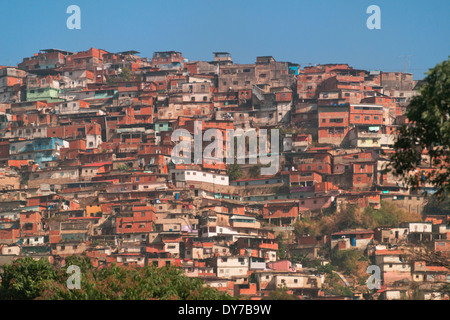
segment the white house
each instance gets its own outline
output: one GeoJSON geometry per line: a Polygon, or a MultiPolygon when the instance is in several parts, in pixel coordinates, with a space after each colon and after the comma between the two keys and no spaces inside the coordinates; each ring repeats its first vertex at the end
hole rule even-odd
{"type": "Polygon", "coordinates": [[[173,181],[177,187],[182,187],[189,183],[189,182],[204,183],[227,186],[229,185],[229,177],[226,175],[196,170],[174,169],[170,171],[170,173],[173,181]]]}

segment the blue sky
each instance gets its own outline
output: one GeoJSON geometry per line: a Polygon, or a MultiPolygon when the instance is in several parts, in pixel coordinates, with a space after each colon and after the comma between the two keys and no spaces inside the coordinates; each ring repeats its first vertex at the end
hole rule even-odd
{"type": "Polygon", "coordinates": [[[296,0],[145,0],[109,1],[63,0],[0,0],[0,31],[0,65],[14,65],[42,49],[55,48],[71,51],[81,51],[94,47],[113,52],[137,49],[143,57],[151,57],[154,51],[176,50],[182,52],[184,57],[190,60],[213,60],[212,51],[228,51],[236,63],[254,63],[256,56],[271,55],[278,61],[289,61],[303,65],[325,63],[349,63],[352,67],[372,70],[403,71],[406,62],[406,71],[414,73],[414,79],[420,79],[427,70],[450,56],[450,0],[409,1],[397,0],[316,0],[312,1],[296,0]],[[81,30],[70,30],[66,27],[67,7],[73,4],[81,8],[81,30]],[[365,10],[373,4],[381,8],[381,30],[369,30],[365,24],[370,15],[365,10]]]}

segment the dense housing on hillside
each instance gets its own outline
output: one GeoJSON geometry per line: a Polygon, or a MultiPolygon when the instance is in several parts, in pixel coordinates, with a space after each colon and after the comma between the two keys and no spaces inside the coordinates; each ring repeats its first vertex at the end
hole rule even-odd
{"type": "MultiPolygon", "coordinates": [[[[393,203],[407,212],[420,214],[425,204],[424,195],[409,189],[384,169],[395,140],[397,127],[407,121],[404,115],[410,99],[417,94],[417,83],[409,73],[360,70],[345,64],[329,64],[303,67],[293,62],[280,62],[269,56],[257,57],[253,64],[234,64],[229,52],[215,52],[213,61],[190,61],[175,51],[155,52],[151,59],[143,58],[134,50],[115,53],[91,48],[80,53],[47,48],[15,65],[0,67],[0,267],[20,257],[44,258],[56,264],[73,254],[89,256],[94,266],[116,265],[155,266],[175,265],[184,269],[186,276],[203,278],[208,284],[232,295],[243,295],[257,300],[284,284],[296,296],[324,299],[324,277],[299,264],[279,257],[279,233],[287,234],[298,252],[323,260],[319,249],[362,250],[382,269],[382,287],[378,292],[386,299],[401,298],[405,288],[400,281],[411,281],[426,285],[426,298],[436,298],[434,285],[450,281],[448,269],[415,259],[405,259],[404,245],[423,244],[446,255],[449,251],[449,216],[427,217],[425,221],[367,229],[348,229],[322,236],[292,234],[293,224],[300,219],[318,217],[331,210],[342,210],[341,204],[354,203],[360,207],[379,209],[382,201],[393,203]],[[277,129],[281,130],[278,171],[272,175],[260,175],[261,163],[240,165],[241,174],[233,175],[229,164],[205,158],[199,163],[174,163],[172,131],[185,128],[194,138],[196,123],[202,123],[201,134],[212,128],[220,131],[224,137],[219,143],[229,143],[228,130],[250,130],[277,129]]],[[[193,147],[196,141],[183,140],[193,147]]],[[[424,186],[424,190],[433,191],[432,186],[424,186]]]]}

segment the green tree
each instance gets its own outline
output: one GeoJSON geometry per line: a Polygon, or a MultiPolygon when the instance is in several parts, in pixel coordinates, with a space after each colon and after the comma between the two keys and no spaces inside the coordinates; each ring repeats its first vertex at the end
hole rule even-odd
{"type": "Polygon", "coordinates": [[[374,228],[380,226],[384,226],[399,227],[402,222],[422,221],[420,214],[410,213],[398,207],[393,203],[389,202],[381,201],[381,205],[379,209],[375,209],[370,207],[365,208],[363,214],[366,220],[367,227],[374,228]]]}
{"type": "Polygon", "coordinates": [[[122,70],[122,71],[119,76],[121,81],[130,81],[132,76],[131,71],[129,68],[125,67],[122,70]]]}
{"type": "Polygon", "coordinates": [[[18,259],[10,265],[4,265],[4,272],[1,276],[0,293],[0,299],[5,300],[28,300],[38,298],[46,282],[59,281],[60,276],[56,269],[46,259],[35,260],[29,257],[18,259]]]}
{"type": "Polygon", "coordinates": [[[353,275],[357,275],[360,271],[362,266],[368,265],[368,258],[364,255],[362,251],[358,250],[335,250],[332,255],[332,264],[341,270],[343,270],[346,274],[353,275]]]}
{"type": "Polygon", "coordinates": [[[125,164],[118,166],[118,170],[121,171],[127,171],[131,168],[127,165],[125,164]]]}
{"type": "Polygon", "coordinates": [[[228,173],[229,178],[231,181],[239,179],[242,175],[242,173],[241,166],[238,164],[232,164],[229,166],[228,173]]]}
{"type": "Polygon", "coordinates": [[[427,215],[450,215],[450,198],[449,194],[446,194],[439,198],[434,195],[432,195],[428,196],[427,203],[424,208],[422,212],[422,214],[427,215]]]}
{"type": "Polygon", "coordinates": [[[213,288],[208,286],[199,278],[190,278],[185,276],[181,268],[170,266],[159,268],[148,266],[140,268],[114,265],[99,269],[97,268],[92,268],[82,273],[80,290],[69,290],[62,281],[49,284],[42,293],[40,299],[89,300],[146,300],[150,299],[163,300],[171,300],[175,299],[184,300],[213,300],[232,299],[234,298],[213,288]]]}
{"type": "Polygon", "coordinates": [[[400,127],[398,138],[394,145],[395,153],[391,158],[391,168],[394,174],[401,177],[407,183],[415,189],[427,182],[433,184],[437,189],[437,196],[450,192],[450,94],[450,60],[449,58],[428,71],[417,96],[413,98],[406,113],[409,123],[400,127]],[[417,168],[426,166],[432,169],[428,172],[414,172],[417,168]],[[429,164],[424,163],[423,158],[427,153],[430,158],[429,164]]]}
{"type": "Polygon", "coordinates": [[[348,286],[342,285],[342,281],[337,274],[333,273],[326,273],[325,275],[325,279],[323,287],[323,290],[326,295],[337,296],[346,296],[348,297],[353,296],[353,288],[348,286]]]}
{"type": "Polygon", "coordinates": [[[66,268],[72,265],[78,266],[82,272],[89,272],[93,267],[91,260],[88,257],[76,255],[72,255],[65,258],[65,264],[66,268]]]}
{"type": "Polygon", "coordinates": [[[251,178],[257,178],[259,176],[260,172],[260,167],[257,165],[253,166],[252,166],[249,171],[249,174],[251,178]]]}
{"type": "Polygon", "coordinates": [[[66,268],[57,268],[53,266],[46,260],[36,261],[30,258],[17,259],[13,264],[5,266],[5,270],[0,287],[0,298],[6,300],[20,299],[63,300],[144,300],[150,299],[163,300],[175,299],[186,300],[229,300],[234,298],[209,286],[199,278],[186,277],[180,267],[168,266],[157,268],[152,266],[138,267],[128,267],[113,265],[101,268],[94,268],[88,258],[84,257],[71,256],[66,258],[66,268]],[[67,266],[76,265],[80,267],[81,275],[81,289],[68,289],[67,280],[71,275],[66,272],[67,266]]]}
{"type": "Polygon", "coordinates": [[[294,223],[294,231],[297,236],[301,236],[305,234],[309,234],[313,236],[317,234],[318,234],[318,222],[314,221],[309,218],[302,218],[294,223]]]}
{"type": "Polygon", "coordinates": [[[284,239],[283,233],[279,233],[275,239],[278,245],[277,256],[278,259],[283,260],[288,258],[288,247],[284,239]]]}

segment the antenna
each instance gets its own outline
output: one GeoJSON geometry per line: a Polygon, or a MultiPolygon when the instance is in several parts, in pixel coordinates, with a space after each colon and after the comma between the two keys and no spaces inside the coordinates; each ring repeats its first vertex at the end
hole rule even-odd
{"type": "Polygon", "coordinates": [[[403,64],[404,68],[403,73],[406,73],[406,68],[407,58],[413,56],[410,54],[405,54],[398,57],[403,57],[403,64]]]}

